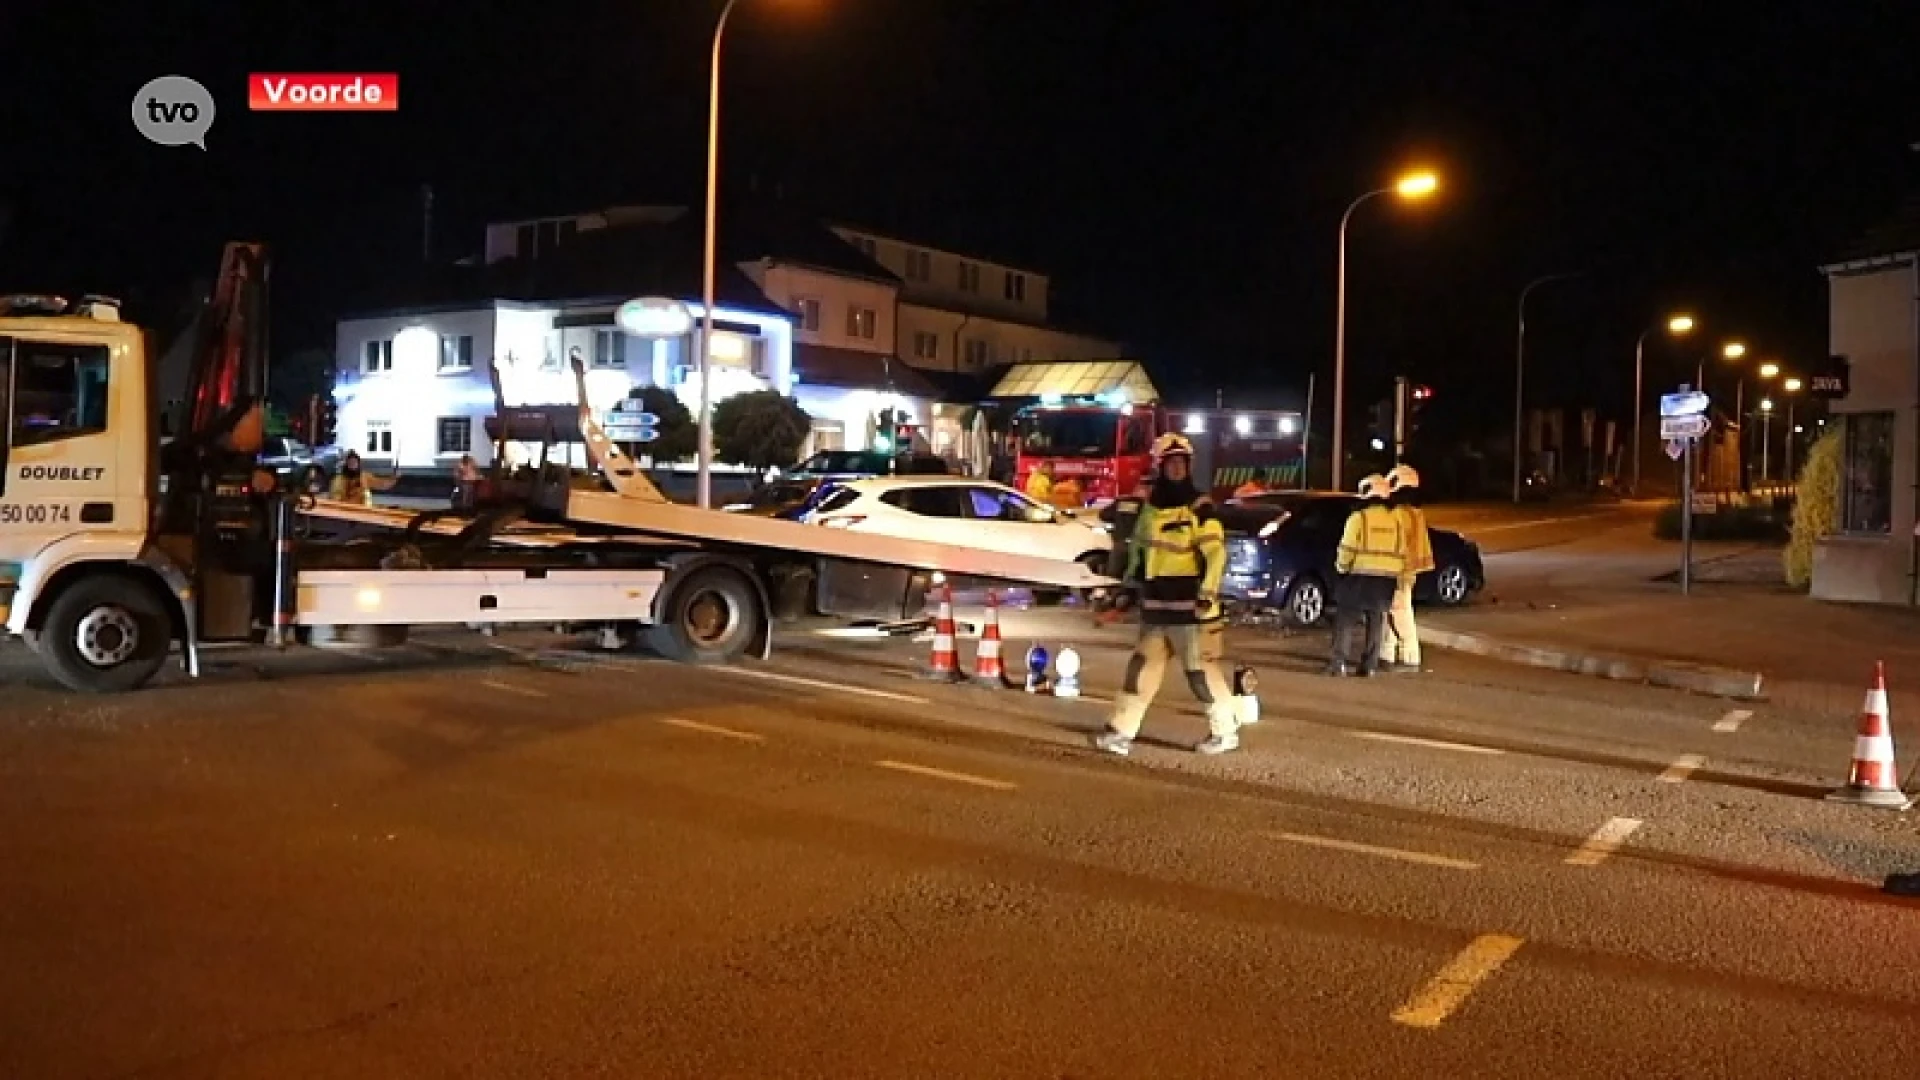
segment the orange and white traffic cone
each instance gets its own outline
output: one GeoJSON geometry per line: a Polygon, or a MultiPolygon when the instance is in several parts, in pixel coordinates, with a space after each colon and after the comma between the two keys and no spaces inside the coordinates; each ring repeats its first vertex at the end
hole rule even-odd
{"type": "Polygon", "coordinates": [[[1896,770],[1894,750],[1890,729],[1890,713],[1882,662],[1876,662],[1873,685],[1867,693],[1859,723],[1848,785],[1827,795],[1830,801],[1905,811],[1915,802],[1902,791],[1896,770]]]}
{"type": "Polygon", "coordinates": [[[1002,639],[999,626],[997,592],[989,590],[986,596],[986,606],[982,630],[977,650],[973,679],[976,685],[989,688],[1002,689],[1006,687],[1002,639]]]}
{"type": "Polygon", "coordinates": [[[959,681],[961,677],[958,671],[955,640],[956,632],[952,603],[951,585],[944,583],[938,586],[940,599],[937,608],[931,657],[922,677],[930,680],[945,681],[959,681]]]}

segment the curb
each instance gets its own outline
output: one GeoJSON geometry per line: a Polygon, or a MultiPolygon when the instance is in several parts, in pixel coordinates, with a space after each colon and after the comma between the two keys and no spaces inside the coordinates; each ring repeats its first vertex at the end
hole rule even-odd
{"type": "Polygon", "coordinates": [[[1507,642],[1474,634],[1424,626],[1420,628],[1421,643],[1455,651],[1525,666],[1594,676],[1743,701],[1765,701],[1763,674],[1666,661],[1651,661],[1614,655],[1507,642]]]}

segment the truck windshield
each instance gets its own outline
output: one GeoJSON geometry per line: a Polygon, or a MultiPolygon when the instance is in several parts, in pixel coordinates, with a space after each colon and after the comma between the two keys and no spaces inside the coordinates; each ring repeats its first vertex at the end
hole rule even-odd
{"type": "Polygon", "coordinates": [[[1115,454],[1118,437],[1118,413],[1106,410],[1045,410],[1021,417],[1017,430],[1022,454],[1044,457],[1084,458],[1110,457],[1115,454]]]}

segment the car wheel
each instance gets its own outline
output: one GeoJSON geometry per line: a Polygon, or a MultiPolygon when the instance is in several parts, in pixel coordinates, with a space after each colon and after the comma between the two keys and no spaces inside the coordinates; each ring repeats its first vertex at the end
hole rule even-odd
{"type": "Polygon", "coordinates": [[[1318,579],[1310,576],[1298,579],[1288,592],[1284,607],[1286,618],[1292,625],[1303,628],[1309,628],[1318,624],[1326,616],[1327,600],[1325,587],[1318,579]]]}
{"type": "Polygon", "coordinates": [[[1442,606],[1458,606],[1466,602],[1471,591],[1469,578],[1464,568],[1456,565],[1442,567],[1438,572],[1435,581],[1435,600],[1442,606]]]}

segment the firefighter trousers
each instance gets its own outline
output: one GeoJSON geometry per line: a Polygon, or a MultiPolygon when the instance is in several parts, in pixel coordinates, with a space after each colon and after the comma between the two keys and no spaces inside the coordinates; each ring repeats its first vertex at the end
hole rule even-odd
{"type": "Polygon", "coordinates": [[[1387,662],[1416,667],[1421,665],[1421,654],[1413,602],[1415,577],[1403,575],[1398,579],[1384,629],[1382,659],[1387,662]]]}
{"type": "Polygon", "coordinates": [[[1121,692],[1117,695],[1109,726],[1113,731],[1129,739],[1138,735],[1146,712],[1160,688],[1169,660],[1179,660],[1190,690],[1205,707],[1211,735],[1232,735],[1237,729],[1237,714],[1229,685],[1220,668],[1225,648],[1225,619],[1198,624],[1142,625],[1136,649],[1129,659],[1121,692]]]}

